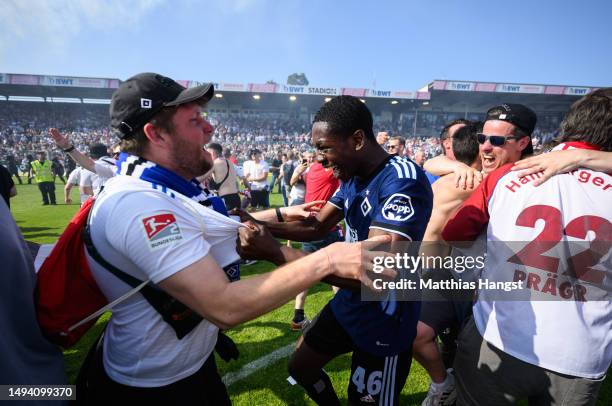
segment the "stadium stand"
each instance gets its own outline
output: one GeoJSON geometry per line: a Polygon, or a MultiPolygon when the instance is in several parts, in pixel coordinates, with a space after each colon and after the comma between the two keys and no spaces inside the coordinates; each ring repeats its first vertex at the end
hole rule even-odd
{"type": "MultiPolygon", "coordinates": [[[[215,83],[216,97],[210,104],[206,113],[216,129],[215,141],[230,149],[240,162],[246,160],[249,150],[255,148],[262,150],[265,159],[271,159],[279,149],[304,151],[310,147],[309,132],[314,112],[330,97],[341,94],[349,94],[362,98],[374,115],[375,131],[384,131],[407,138],[407,154],[413,157],[413,151],[424,150],[427,159],[440,153],[438,135],[444,124],[457,118],[480,120],[489,106],[505,102],[520,102],[533,108],[538,114],[538,126],[534,133],[536,149],[552,139],[564,114],[575,100],[594,89],[587,87],[534,85],[435,80],[418,91],[413,92],[333,87],[293,86],[274,84],[233,84],[221,82],[215,83]]],[[[89,144],[99,141],[109,146],[116,141],[109,128],[108,109],[111,94],[121,81],[116,79],[66,77],[0,73],[0,161],[6,164],[10,155],[19,163],[40,150],[45,150],[50,157],[59,156],[61,162],[67,159],[47,134],[47,129],[52,126],[67,134],[78,149],[87,153],[89,144]]],[[[187,87],[199,85],[198,81],[181,81],[187,87]]]]}

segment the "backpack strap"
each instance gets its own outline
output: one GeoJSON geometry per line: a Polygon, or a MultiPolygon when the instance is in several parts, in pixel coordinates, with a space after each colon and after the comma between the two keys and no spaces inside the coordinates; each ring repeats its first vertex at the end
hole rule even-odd
{"type": "Polygon", "coordinates": [[[128,274],[106,261],[95,247],[91,238],[90,225],[90,221],[93,208],[89,212],[86,224],[83,230],[83,241],[89,255],[99,264],[121,280],[133,288],[137,287],[144,282],[128,274]]]}
{"type": "MultiPolygon", "coordinates": [[[[94,245],[91,237],[90,226],[91,215],[93,211],[93,206],[88,215],[87,220],[82,235],[85,247],[90,256],[100,265],[121,280],[133,288],[133,289],[111,303],[104,308],[109,308],[113,306],[139,291],[150,305],[159,313],[163,320],[171,326],[180,340],[195,328],[204,318],[164,291],[158,288],[149,280],[143,281],[130,275],[116,267],[103,258],[94,245]]],[[[70,328],[75,328],[103,312],[103,308],[70,328]]]]}
{"type": "Polygon", "coordinates": [[[217,183],[215,181],[218,190],[227,179],[229,175],[229,161],[226,159],[225,159],[227,167],[227,171],[225,176],[221,182],[217,183]]]}

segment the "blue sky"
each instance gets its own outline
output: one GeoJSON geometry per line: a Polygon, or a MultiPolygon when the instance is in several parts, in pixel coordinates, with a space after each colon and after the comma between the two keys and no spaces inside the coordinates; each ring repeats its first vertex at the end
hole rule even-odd
{"type": "Polygon", "coordinates": [[[508,0],[504,1],[466,0],[343,1],[323,0],[210,0],[206,1],[124,0],[2,0],[0,11],[0,72],[125,78],[142,71],[160,72],[176,79],[238,83],[262,83],[270,79],[283,83],[292,72],[304,72],[313,85],[374,88],[388,90],[415,90],[435,79],[448,79],[549,84],[611,86],[612,79],[612,1],[604,0],[508,0]]]}

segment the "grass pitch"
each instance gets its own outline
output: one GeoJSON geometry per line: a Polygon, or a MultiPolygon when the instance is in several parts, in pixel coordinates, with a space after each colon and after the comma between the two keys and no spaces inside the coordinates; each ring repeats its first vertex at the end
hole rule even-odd
{"type": "MultiPolygon", "coordinates": [[[[217,357],[217,362],[221,376],[231,372],[237,372],[245,365],[269,354],[275,350],[296,342],[299,333],[290,331],[289,323],[293,315],[293,301],[276,310],[231,330],[227,333],[237,344],[241,354],[239,360],[226,363],[217,357]]],[[[28,240],[43,244],[55,242],[72,216],[78,209],[78,204],[68,205],[63,204],[63,185],[58,180],[56,184],[57,206],[42,206],[41,196],[36,185],[17,185],[18,195],[11,200],[11,210],[24,236],[28,240]]],[[[234,405],[314,405],[299,386],[291,386],[287,381],[287,358],[283,358],[228,386],[228,390],[234,405]]],[[[70,382],[74,382],[80,366],[89,348],[104,326],[111,314],[107,313],[101,317],[95,327],[90,330],[77,345],[64,353],[66,370],[70,382]]],[[[429,379],[423,368],[418,363],[413,362],[409,376],[400,398],[400,405],[420,405],[427,391],[429,379]]],[[[334,360],[325,367],[342,402],[346,404],[346,390],[349,379],[350,357],[346,355],[334,360]]],[[[311,319],[332,296],[331,289],[328,285],[319,284],[310,289],[306,304],[306,315],[311,319]]],[[[261,261],[253,265],[241,268],[242,277],[247,278],[254,275],[270,271],[275,267],[271,264],[261,261]]],[[[601,389],[597,405],[612,405],[612,379],[608,378],[601,389]]],[[[271,196],[271,205],[282,205],[282,197],[274,192],[271,196]]],[[[72,198],[74,202],[78,202],[78,190],[73,187],[72,198]]]]}

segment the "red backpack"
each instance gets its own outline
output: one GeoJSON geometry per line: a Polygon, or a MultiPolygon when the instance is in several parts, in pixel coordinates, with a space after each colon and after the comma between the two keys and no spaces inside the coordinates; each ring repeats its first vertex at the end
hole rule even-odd
{"type": "Polygon", "coordinates": [[[75,344],[95,323],[99,316],[71,330],[70,327],[91,315],[109,303],[98,287],[88,265],[83,240],[82,233],[87,221],[89,213],[93,205],[94,199],[89,198],[71,220],[49,255],[43,263],[37,275],[37,284],[35,294],[38,320],[44,335],[52,342],[66,348],[75,344]]]}
{"type": "Polygon", "coordinates": [[[95,323],[102,313],[136,292],[140,292],[147,301],[175,331],[178,339],[182,339],[203,320],[201,316],[148,281],[142,281],[124,272],[105,260],[95,248],[88,231],[88,218],[94,203],[94,198],[89,198],[71,220],[49,255],[43,263],[38,273],[35,295],[38,321],[44,335],[52,342],[64,348],[68,348],[75,344],[95,323]],[[86,252],[100,265],[132,288],[129,292],[116,299],[110,304],[99,288],[89,268],[86,252]]]}

